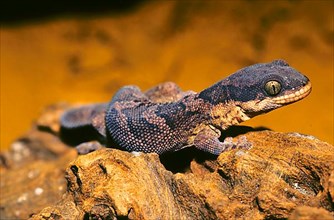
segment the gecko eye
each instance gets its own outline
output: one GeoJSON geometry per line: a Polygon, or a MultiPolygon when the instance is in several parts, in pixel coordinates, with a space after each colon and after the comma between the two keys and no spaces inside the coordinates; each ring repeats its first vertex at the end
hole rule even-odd
{"type": "Polygon", "coordinates": [[[266,92],[270,95],[273,96],[277,95],[281,90],[281,84],[277,81],[269,81],[265,84],[265,88],[264,86],[266,92]]]}

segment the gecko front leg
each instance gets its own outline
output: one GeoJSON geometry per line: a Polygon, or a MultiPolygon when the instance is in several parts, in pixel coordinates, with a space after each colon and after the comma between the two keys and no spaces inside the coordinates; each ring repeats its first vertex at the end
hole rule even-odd
{"type": "Polygon", "coordinates": [[[252,146],[251,145],[245,138],[245,137],[238,139],[237,143],[233,143],[232,138],[230,137],[225,138],[224,142],[221,142],[219,139],[221,132],[216,128],[210,125],[208,125],[197,134],[194,140],[194,146],[199,149],[213,154],[218,155],[225,151],[238,148],[243,149],[248,149],[252,146]]]}

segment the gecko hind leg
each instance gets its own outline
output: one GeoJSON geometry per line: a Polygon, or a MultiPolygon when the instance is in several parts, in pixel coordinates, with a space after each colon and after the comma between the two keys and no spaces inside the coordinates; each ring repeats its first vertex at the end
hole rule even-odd
{"type": "Polygon", "coordinates": [[[118,90],[112,98],[110,104],[108,105],[111,105],[115,103],[116,102],[124,102],[131,101],[144,102],[149,100],[147,96],[141,91],[139,87],[135,86],[124,86],[118,90]]]}
{"type": "Polygon", "coordinates": [[[164,82],[146,91],[145,94],[152,102],[157,103],[161,103],[174,102],[179,100],[185,96],[189,94],[193,94],[194,92],[193,91],[189,91],[183,92],[178,85],[172,82],[164,82]]]}

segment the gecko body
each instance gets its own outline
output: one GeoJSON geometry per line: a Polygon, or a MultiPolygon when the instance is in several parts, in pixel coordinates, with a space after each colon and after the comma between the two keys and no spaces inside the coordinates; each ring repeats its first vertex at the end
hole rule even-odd
{"type": "Polygon", "coordinates": [[[221,132],[230,126],[238,124],[260,114],[262,114],[302,99],[311,92],[311,84],[307,77],[303,75],[282,60],[276,60],[270,63],[256,64],[242,69],[202,91],[198,93],[190,91],[182,92],[176,84],[170,82],[161,84],[144,93],[136,86],[126,86],[122,88],[115,94],[110,103],[92,105],[70,110],[63,115],[61,119],[62,126],[67,129],[75,129],[82,126],[91,126],[97,130],[103,138],[107,139],[107,145],[116,145],[120,148],[129,151],[152,152],[160,154],[179,150],[185,147],[194,146],[199,149],[217,155],[236,146],[228,142],[221,142],[219,139],[221,132]]]}

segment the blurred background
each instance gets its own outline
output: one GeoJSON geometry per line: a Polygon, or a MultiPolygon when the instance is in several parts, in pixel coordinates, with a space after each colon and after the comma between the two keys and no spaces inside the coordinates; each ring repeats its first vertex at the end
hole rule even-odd
{"type": "Polygon", "coordinates": [[[145,90],[163,81],[174,81],[184,90],[200,91],[241,68],[259,62],[269,62],[275,59],[284,59],[292,66],[309,77],[313,85],[313,91],[305,100],[267,114],[255,118],[243,124],[255,127],[264,126],[276,131],[285,132],[298,132],[311,135],[333,144],[333,32],[333,0],[307,1],[251,1],[247,0],[233,1],[214,0],[208,1],[125,1],[117,0],[108,2],[96,1],[93,5],[86,1],[14,1],[1,2],[1,57],[0,61],[1,81],[1,150],[8,148],[10,143],[28,130],[45,106],[58,102],[79,103],[107,102],[117,89],[124,85],[135,84],[145,90]]]}

